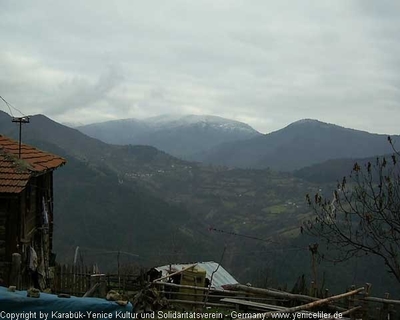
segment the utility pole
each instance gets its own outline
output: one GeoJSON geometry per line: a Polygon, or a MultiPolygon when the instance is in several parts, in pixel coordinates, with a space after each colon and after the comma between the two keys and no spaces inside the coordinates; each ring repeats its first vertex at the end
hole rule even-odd
{"type": "Polygon", "coordinates": [[[121,285],[120,269],[120,251],[118,251],[117,256],[117,266],[118,272],[117,270],[118,274],[118,288],[120,291],[121,285]]]}
{"type": "Polygon", "coordinates": [[[312,255],[312,267],[313,280],[312,282],[313,288],[312,296],[314,296],[316,295],[317,285],[317,277],[316,260],[316,256],[318,252],[318,243],[316,243],[312,245],[309,245],[309,249],[312,255]]]}
{"type": "Polygon", "coordinates": [[[18,156],[20,160],[21,158],[21,149],[22,131],[22,124],[26,124],[30,122],[29,117],[13,117],[12,120],[12,122],[20,124],[19,125],[19,151],[18,156]]]}

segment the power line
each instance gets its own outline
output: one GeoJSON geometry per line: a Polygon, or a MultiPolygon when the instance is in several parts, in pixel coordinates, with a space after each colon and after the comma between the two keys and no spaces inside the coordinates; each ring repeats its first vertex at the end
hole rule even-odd
{"type": "Polygon", "coordinates": [[[9,103],[1,96],[0,97],[4,102],[7,106],[9,110],[11,116],[14,117],[9,103]]]}
{"type": "MultiPolygon", "coordinates": [[[[119,252],[122,254],[126,254],[132,256],[142,259],[150,259],[156,257],[175,256],[179,256],[181,255],[186,256],[198,256],[204,254],[204,251],[200,252],[189,252],[185,253],[167,252],[163,251],[163,253],[146,253],[143,255],[138,255],[126,252],[120,251],[106,251],[99,249],[81,247],[82,251],[87,256],[95,256],[107,254],[116,254],[119,252]]],[[[236,256],[251,256],[257,253],[267,253],[286,252],[305,251],[310,249],[307,247],[287,247],[285,248],[280,248],[261,250],[253,250],[250,252],[246,252],[239,250],[234,250],[237,252],[230,252],[229,255],[236,256]]],[[[218,253],[216,250],[211,253],[210,251],[206,252],[210,255],[214,255],[218,253]]]]}
{"type": "Polygon", "coordinates": [[[14,116],[12,110],[13,109],[20,113],[23,117],[27,117],[27,115],[25,114],[17,108],[10,103],[8,102],[0,95],[0,99],[3,100],[3,101],[7,106],[10,112],[10,114],[13,118],[14,116]]]}
{"type": "Polygon", "coordinates": [[[85,251],[98,251],[98,252],[93,254],[93,255],[102,254],[113,254],[117,253],[124,254],[130,256],[137,257],[141,257],[137,254],[136,254],[129,252],[117,250],[107,250],[95,248],[81,247],[79,248],[85,251]]]}
{"type": "Polygon", "coordinates": [[[298,226],[283,230],[282,231],[273,233],[270,237],[266,238],[261,238],[254,236],[242,234],[238,233],[215,228],[213,227],[209,227],[208,230],[231,235],[238,237],[241,237],[259,241],[263,242],[279,244],[279,245],[283,244],[281,242],[272,240],[272,236],[278,235],[283,233],[292,231],[298,229],[298,226]]]}
{"type": "Polygon", "coordinates": [[[232,235],[234,236],[246,238],[254,240],[266,242],[270,243],[274,243],[273,242],[270,238],[266,239],[264,239],[253,236],[241,234],[235,232],[227,231],[224,230],[211,227],[209,227],[209,231],[213,231],[226,234],[232,235]]]}
{"type": "Polygon", "coordinates": [[[15,123],[19,124],[19,149],[18,154],[19,160],[21,157],[21,148],[22,130],[22,125],[25,124],[29,123],[30,121],[29,117],[23,114],[20,110],[15,107],[10,103],[5,100],[1,95],[0,97],[2,101],[6,104],[9,110],[12,117],[12,122],[15,123]],[[14,117],[13,113],[11,108],[12,108],[19,112],[22,116],[23,117],[14,117]]]}
{"type": "MultiPolygon", "coordinates": [[[[158,252],[151,253],[147,253],[140,255],[129,252],[117,250],[108,250],[103,248],[99,248],[83,247],[80,246],[81,251],[84,251],[86,255],[91,255],[114,254],[118,253],[124,254],[130,256],[143,258],[147,257],[175,255],[179,255],[182,254],[188,256],[199,255],[204,253],[204,251],[194,252],[192,251],[184,253],[170,252],[163,251],[162,253],[158,252]]],[[[236,248],[228,254],[235,255],[252,255],[255,253],[269,253],[281,251],[283,252],[294,251],[309,250],[308,246],[301,247],[295,246],[284,246],[286,247],[266,249],[254,250],[250,252],[243,252],[240,248],[236,248]]],[[[215,251],[210,251],[209,249],[207,253],[213,252],[216,253],[220,251],[220,250],[215,249],[215,251]]]]}

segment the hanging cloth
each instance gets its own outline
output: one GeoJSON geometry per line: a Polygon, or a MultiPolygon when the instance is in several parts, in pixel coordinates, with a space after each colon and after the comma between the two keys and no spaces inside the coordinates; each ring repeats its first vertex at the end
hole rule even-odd
{"type": "Polygon", "coordinates": [[[42,197],[42,201],[43,211],[42,210],[43,218],[43,222],[44,226],[48,226],[49,222],[47,206],[46,204],[45,197],[42,197]]]}
{"type": "Polygon", "coordinates": [[[36,271],[38,266],[38,259],[37,254],[33,247],[31,245],[29,248],[29,269],[33,271],[36,271]]]}

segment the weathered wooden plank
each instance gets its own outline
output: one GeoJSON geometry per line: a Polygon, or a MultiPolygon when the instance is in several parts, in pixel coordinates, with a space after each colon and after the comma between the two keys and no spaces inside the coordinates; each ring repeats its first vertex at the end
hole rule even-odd
{"type": "Polygon", "coordinates": [[[220,301],[237,305],[252,307],[263,310],[268,310],[283,311],[287,309],[284,307],[268,304],[261,303],[257,302],[247,301],[238,299],[230,298],[225,298],[220,300],[220,301]]]}
{"type": "Polygon", "coordinates": [[[152,283],[156,282],[166,279],[167,279],[173,276],[181,273],[196,266],[198,264],[196,263],[191,265],[190,265],[187,267],[183,268],[183,269],[172,273],[166,276],[161,277],[152,281],[154,282],[152,283]]]}
{"type": "Polygon", "coordinates": [[[10,285],[16,286],[19,290],[20,288],[20,280],[21,271],[20,273],[21,263],[21,255],[18,253],[13,253],[12,256],[12,261],[10,279],[10,285]]]}
{"type": "MultiPolygon", "coordinates": [[[[194,289],[198,290],[207,291],[209,290],[209,288],[205,287],[198,287],[194,286],[182,285],[164,282],[152,282],[153,285],[159,285],[172,287],[181,288],[194,289]]],[[[214,292],[221,293],[243,294],[246,294],[246,292],[240,291],[234,291],[215,289],[211,289],[210,288],[210,293],[214,292]]]]}
{"type": "Polygon", "coordinates": [[[68,265],[64,265],[65,274],[65,278],[64,289],[63,287],[64,291],[65,291],[69,293],[72,291],[70,289],[71,285],[71,280],[70,273],[71,275],[71,270],[68,265]]]}
{"type": "Polygon", "coordinates": [[[84,297],[92,297],[94,293],[100,285],[100,283],[98,282],[94,284],[93,287],[88,290],[83,296],[84,297]]]}
{"type": "MultiPolygon", "coordinates": [[[[241,301],[246,300],[251,301],[256,300],[258,300],[254,302],[260,301],[279,302],[285,302],[289,301],[288,299],[270,298],[261,297],[247,296],[238,296],[218,294],[211,292],[208,297],[211,299],[217,299],[230,298],[234,297],[234,299],[237,299],[241,301]]],[[[204,298],[205,294],[203,293],[194,293],[178,292],[174,292],[162,290],[157,292],[165,294],[171,294],[179,296],[179,295],[194,296],[203,296],[204,298]]]]}
{"type": "Polygon", "coordinates": [[[238,284],[234,284],[236,285],[231,285],[226,287],[230,290],[240,290],[240,291],[252,293],[260,295],[277,297],[280,298],[296,300],[303,301],[316,301],[320,300],[318,298],[305,295],[295,294],[290,293],[282,291],[271,289],[267,289],[245,286],[247,285],[238,284]]]}
{"type": "Polygon", "coordinates": [[[395,300],[382,298],[372,297],[366,297],[361,300],[364,300],[374,302],[388,304],[393,304],[400,305],[400,300],[395,300]]]}
{"type": "Polygon", "coordinates": [[[193,301],[174,299],[168,299],[168,302],[171,303],[183,304],[198,305],[202,305],[211,306],[227,308],[234,308],[234,305],[225,304],[217,303],[212,303],[208,302],[204,303],[203,301],[193,301]]]}
{"type": "MultiPolygon", "coordinates": [[[[316,307],[322,305],[328,304],[332,302],[343,298],[346,297],[352,296],[364,290],[364,287],[354,290],[341,294],[333,296],[323,299],[319,299],[318,301],[314,301],[307,304],[285,309],[285,310],[281,311],[287,313],[292,313],[297,311],[301,311],[316,307]]],[[[265,313],[265,318],[268,317],[272,316],[272,314],[276,315],[276,312],[269,312],[265,313]]]]}
{"type": "Polygon", "coordinates": [[[354,307],[348,310],[341,312],[341,314],[342,316],[349,315],[355,312],[356,311],[360,310],[363,307],[361,306],[358,306],[354,307]]]}

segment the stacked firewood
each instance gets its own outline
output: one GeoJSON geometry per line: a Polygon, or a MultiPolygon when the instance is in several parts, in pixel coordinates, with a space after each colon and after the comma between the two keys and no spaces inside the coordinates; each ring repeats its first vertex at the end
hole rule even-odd
{"type": "Polygon", "coordinates": [[[146,286],[138,292],[134,296],[132,303],[135,307],[135,312],[140,313],[157,311],[163,309],[168,305],[168,301],[163,297],[155,287],[146,286]]]}

